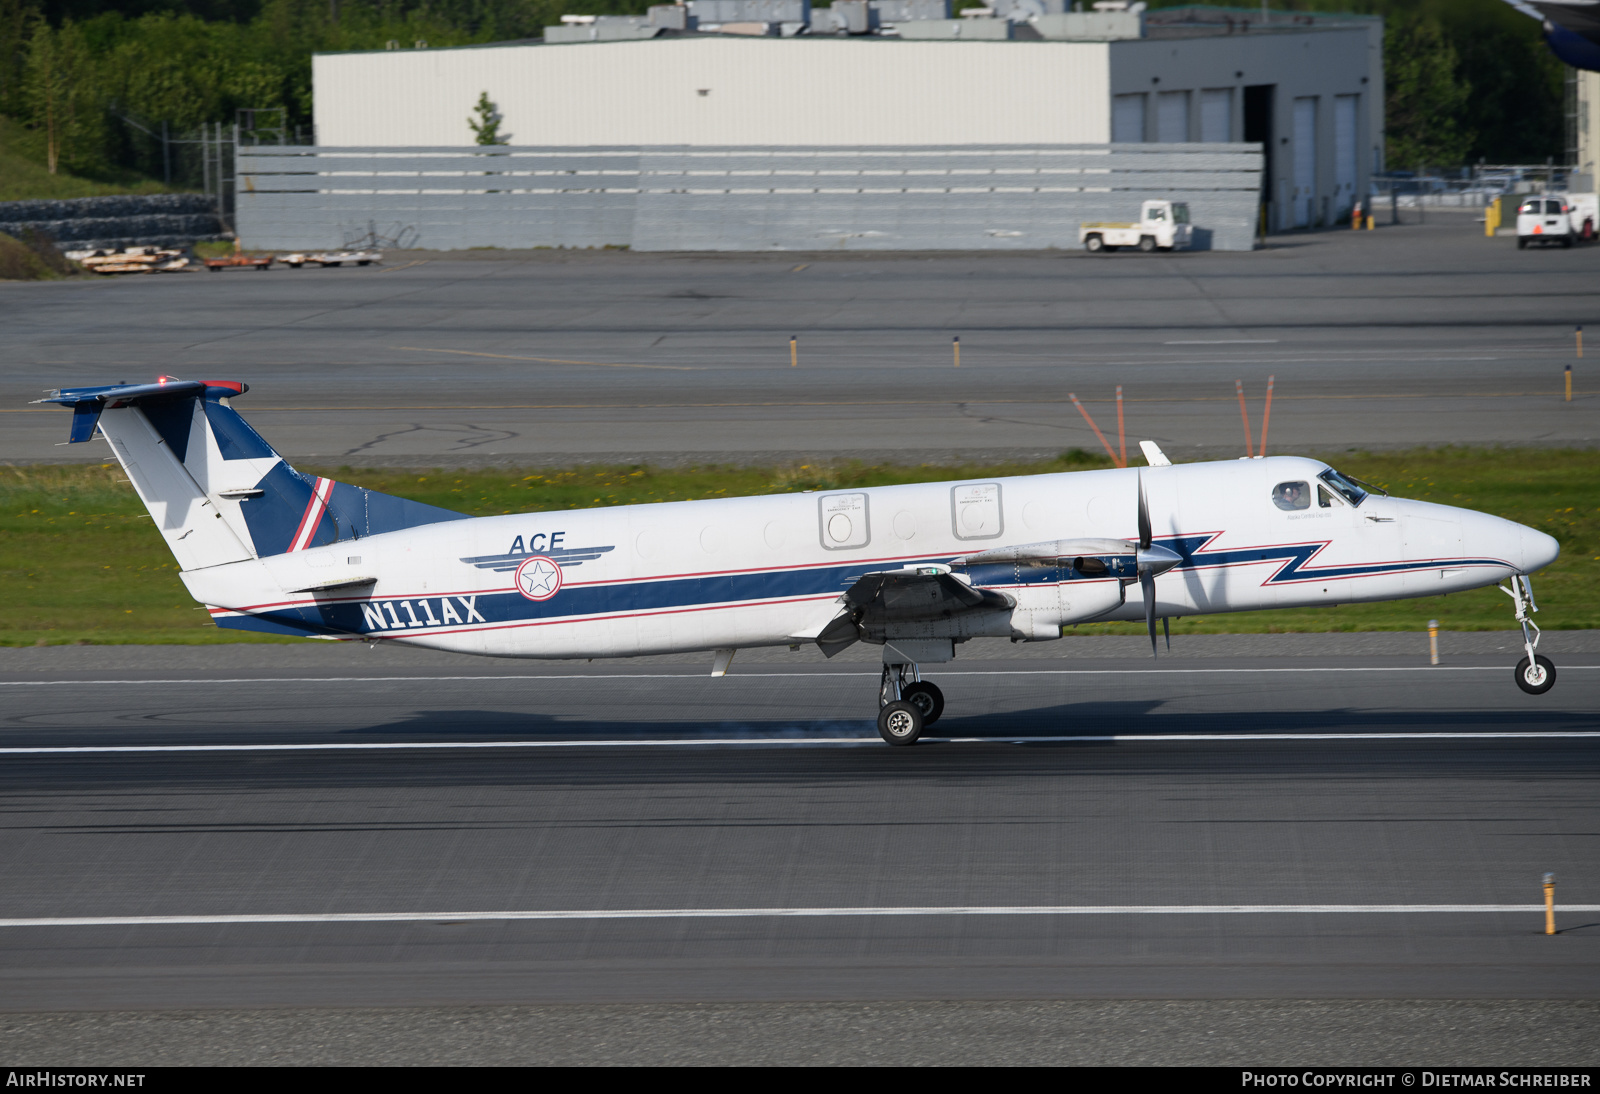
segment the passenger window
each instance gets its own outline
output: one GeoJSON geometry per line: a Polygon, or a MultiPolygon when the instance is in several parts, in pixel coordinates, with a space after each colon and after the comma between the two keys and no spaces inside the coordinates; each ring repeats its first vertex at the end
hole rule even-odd
{"type": "Polygon", "coordinates": [[[1326,508],[1343,507],[1343,502],[1339,500],[1324,486],[1319,483],[1317,487],[1318,503],[1320,508],[1326,508]]]}
{"type": "Polygon", "coordinates": [[[1559,201],[1545,201],[1545,213],[1548,215],[1560,215],[1563,211],[1562,206],[1559,201]]]}
{"type": "Polygon", "coordinates": [[[1540,211],[1541,203],[1536,200],[1525,201],[1519,211],[1523,214],[1539,215],[1540,211]]]}
{"type": "Polygon", "coordinates": [[[1272,492],[1273,503],[1281,510],[1290,511],[1308,509],[1310,504],[1309,489],[1307,483],[1300,481],[1279,483],[1272,492]]]}

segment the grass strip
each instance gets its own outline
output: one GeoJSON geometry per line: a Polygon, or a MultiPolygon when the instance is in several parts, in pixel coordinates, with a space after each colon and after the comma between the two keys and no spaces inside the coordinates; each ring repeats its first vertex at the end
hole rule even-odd
{"type": "MultiPolygon", "coordinates": [[[[298,642],[217,629],[182,587],[173,557],[116,465],[36,465],[0,468],[0,576],[7,594],[0,602],[0,645],[298,642]]],[[[605,506],[1081,470],[1110,466],[1104,459],[1075,449],[1051,461],[1033,464],[937,465],[802,465],[772,468],[708,467],[669,469],[641,465],[516,471],[421,471],[308,468],[304,470],[475,515],[566,510],[605,506]]],[[[1545,629],[1600,629],[1600,483],[1594,451],[1445,448],[1383,453],[1347,452],[1336,459],[1338,468],[1404,496],[1490,512],[1548,532],[1562,543],[1562,558],[1534,580],[1545,629]]],[[[1421,630],[1434,618],[1447,630],[1505,630],[1512,625],[1508,599],[1491,587],[1450,596],[1338,607],[1189,617],[1173,622],[1175,634],[1421,630]]],[[[1086,624],[1068,634],[1140,634],[1141,624],[1086,624]]]]}

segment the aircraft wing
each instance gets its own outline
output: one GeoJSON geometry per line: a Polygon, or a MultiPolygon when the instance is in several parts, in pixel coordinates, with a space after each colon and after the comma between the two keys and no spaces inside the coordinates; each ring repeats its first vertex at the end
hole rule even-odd
{"type": "Polygon", "coordinates": [[[843,608],[820,632],[815,639],[826,656],[832,657],[859,639],[861,626],[941,621],[966,612],[1011,609],[1016,601],[1007,594],[975,587],[941,567],[922,567],[908,569],[867,573],[858,578],[842,596],[843,608]]]}

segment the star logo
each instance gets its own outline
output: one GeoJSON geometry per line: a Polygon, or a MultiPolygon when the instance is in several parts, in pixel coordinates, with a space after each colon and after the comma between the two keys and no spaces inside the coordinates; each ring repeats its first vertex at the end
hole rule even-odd
{"type": "Polygon", "coordinates": [[[515,578],[518,591],[529,600],[538,601],[548,600],[558,592],[562,584],[562,572],[560,566],[550,558],[542,555],[527,557],[517,568],[515,578]]]}

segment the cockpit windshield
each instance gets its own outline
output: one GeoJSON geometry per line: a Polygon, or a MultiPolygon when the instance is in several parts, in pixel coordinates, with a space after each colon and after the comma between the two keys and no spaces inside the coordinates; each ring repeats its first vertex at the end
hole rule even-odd
{"type": "Polygon", "coordinates": [[[1354,481],[1342,475],[1331,468],[1319,474],[1318,478],[1340,494],[1353,506],[1359,507],[1368,495],[1368,491],[1364,489],[1354,481]]]}

